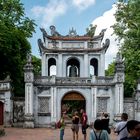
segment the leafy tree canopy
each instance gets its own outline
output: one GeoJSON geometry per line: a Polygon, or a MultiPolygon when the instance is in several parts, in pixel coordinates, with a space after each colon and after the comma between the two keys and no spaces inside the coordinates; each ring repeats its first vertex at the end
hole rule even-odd
{"type": "Polygon", "coordinates": [[[37,58],[36,56],[32,56],[32,63],[34,68],[34,72],[33,70],[35,76],[41,75],[41,59],[37,58]]]}
{"type": "Polygon", "coordinates": [[[0,0],[0,48],[0,79],[3,79],[9,75],[12,81],[12,85],[14,89],[14,93],[17,94],[23,94],[24,87],[23,74],[23,67],[25,63],[27,53],[31,52],[31,47],[27,39],[32,36],[32,33],[35,32],[35,28],[34,30],[35,25],[34,21],[25,16],[23,5],[19,0],[0,0]]]}
{"type": "Polygon", "coordinates": [[[128,3],[120,2],[117,4],[117,11],[115,15],[117,23],[113,26],[114,30],[114,32],[118,37],[121,42],[121,46],[120,50],[124,59],[125,67],[125,75],[126,73],[125,80],[125,86],[124,93],[125,91],[125,96],[132,96],[133,93],[136,88],[137,80],[139,79],[140,75],[140,7],[139,9],[140,4],[140,0],[128,0],[128,3]]]}
{"type": "Polygon", "coordinates": [[[109,65],[107,70],[105,70],[105,75],[108,76],[114,76],[115,70],[115,62],[113,62],[110,64],[109,65]]]}

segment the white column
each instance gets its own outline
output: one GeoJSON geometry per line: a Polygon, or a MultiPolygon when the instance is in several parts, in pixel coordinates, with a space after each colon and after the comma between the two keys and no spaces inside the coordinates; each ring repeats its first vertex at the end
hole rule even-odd
{"type": "Polygon", "coordinates": [[[54,97],[53,86],[51,89],[51,119],[53,119],[54,115],[54,97]]]}
{"type": "Polygon", "coordinates": [[[28,56],[27,63],[24,67],[24,72],[25,70],[24,74],[25,88],[25,112],[24,119],[24,123],[23,127],[30,128],[34,128],[34,118],[33,113],[34,115],[33,110],[33,83],[34,79],[33,66],[31,62],[31,55],[29,54],[28,56]]]}
{"type": "Polygon", "coordinates": [[[53,105],[54,103],[54,110],[53,108],[54,112],[54,118],[56,118],[56,102],[57,104],[56,99],[57,101],[56,94],[56,87],[54,87],[54,92],[53,96],[54,100],[53,105]]]}
{"type": "Polygon", "coordinates": [[[123,113],[123,85],[121,84],[117,84],[115,87],[115,112],[116,114],[120,114],[123,113]]]}
{"type": "Polygon", "coordinates": [[[95,87],[94,90],[94,115],[93,113],[94,116],[94,120],[96,118],[97,114],[97,87],[95,87]]]}
{"type": "Polygon", "coordinates": [[[86,54],[88,53],[84,54],[84,77],[88,77],[89,75],[89,65],[88,58],[88,54],[86,54]]]}
{"type": "Polygon", "coordinates": [[[94,88],[91,88],[91,118],[95,117],[94,116],[94,88]]]}
{"type": "Polygon", "coordinates": [[[121,84],[119,85],[120,95],[120,112],[123,113],[123,110],[124,106],[123,105],[124,101],[124,97],[123,92],[124,94],[124,89],[123,84],[121,84]]]}
{"type": "Polygon", "coordinates": [[[103,54],[100,55],[100,60],[99,64],[98,71],[99,76],[105,76],[105,55],[103,54]]]}
{"type": "Polygon", "coordinates": [[[88,42],[84,42],[84,48],[88,48],[88,42]]]}
{"type": "Polygon", "coordinates": [[[51,89],[51,112],[52,116],[51,114],[51,119],[52,121],[56,121],[56,89],[57,88],[53,87],[51,89]]]}
{"type": "Polygon", "coordinates": [[[42,57],[42,71],[41,69],[42,73],[42,76],[48,76],[48,65],[46,65],[46,54],[43,54],[42,57]]]}
{"type": "Polygon", "coordinates": [[[26,92],[25,93],[25,114],[29,114],[33,115],[33,87],[32,83],[26,83],[25,86],[26,91],[25,89],[26,92]]]}
{"type": "Polygon", "coordinates": [[[59,48],[62,48],[62,43],[63,42],[59,41],[59,48]]]}
{"type": "Polygon", "coordinates": [[[56,70],[57,68],[57,75],[58,77],[62,77],[63,72],[62,65],[63,67],[62,62],[63,64],[62,59],[62,54],[58,54],[57,66],[56,70]]]}

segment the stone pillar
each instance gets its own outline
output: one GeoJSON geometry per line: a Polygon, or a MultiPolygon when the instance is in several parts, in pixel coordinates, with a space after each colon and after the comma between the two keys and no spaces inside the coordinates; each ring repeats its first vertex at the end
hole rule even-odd
{"type": "Polygon", "coordinates": [[[23,127],[26,128],[34,128],[34,122],[33,107],[33,84],[34,78],[33,69],[33,65],[31,63],[31,56],[32,55],[28,54],[27,59],[27,63],[24,67],[24,73],[25,89],[25,114],[24,123],[23,127]]]}
{"type": "Polygon", "coordinates": [[[84,73],[84,77],[89,77],[89,73],[90,69],[89,71],[90,68],[88,62],[88,54],[86,54],[88,53],[84,54],[84,70],[85,68],[84,73]]]}
{"type": "Polygon", "coordinates": [[[88,42],[84,42],[84,48],[87,49],[88,47],[88,42]]]}
{"type": "Polygon", "coordinates": [[[56,122],[56,116],[57,106],[56,103],[57,105],[56,92],[56,87],[52,87],[51,90],[51,122],[56,122]]]}
{"type": "Polygon", "coordinates": [[[64,73],[64,69],[62,69],[63,65],[62,56],[62,54],[58,54],[57,69],[56,67],[57,73],[56,75],[59,77],[63,77],[64,76],[65,77],[66,74],[64,73]],[[64,75],[64,74],[65,74],[65,75],[64,75]]]}
{"type": "Polygon", "coordinates": [[[46,54],[43,53],[42,56],[42,61],[41,59],[42,65],[41,66],[42,76],[48,76],[48,65],[46,65],[46,54]]]}
{"type": "Polygon", "coordinates": [[[94,91],[92,87],[91,90],[91,122],[93,120],[94,110],[94,105],[93,107],[94,103],[94,91]]]}
{"type": "Polygon", "coordinates": [[[93,118],[96,119],[97,115],[97,87],[95,87],[94,90],[94,95],[93,93],[94,99],[93,97],[94,103],[94,111],[93,118]]]}
{"type": "Polygon", "coordinates": [[[115,65],[115,84],[116,82],[115,89],[115,112],[113,112],[117,115],[121,114],[122,112],[123,114],[123,110],[124,96],[124,84],[123,86],[124,80],[124,65],[122,59],[122,57],[120,53],[117,53],[117,55],[115,65]]]}
{"type": "Polygon", "coordinates": [[[98,75],[103,76],[105,76],[105,70],[104,72],[105,68],[105,56],[106,55],[102,54],[100,56],[100,63],[98,60],[99,65],[98,68],[98,75]]]}

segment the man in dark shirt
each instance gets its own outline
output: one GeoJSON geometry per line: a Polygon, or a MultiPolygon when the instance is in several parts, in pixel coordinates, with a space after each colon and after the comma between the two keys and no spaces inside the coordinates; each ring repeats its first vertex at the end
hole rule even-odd
{"type": "Polygon", "coordinates": [[[103,113],[102,116],[101,120],[102,122],[102,129],[107,131],[109,135],[111,132],[111,131],[109,127],[109,118],[107,113],[103,113]]]}

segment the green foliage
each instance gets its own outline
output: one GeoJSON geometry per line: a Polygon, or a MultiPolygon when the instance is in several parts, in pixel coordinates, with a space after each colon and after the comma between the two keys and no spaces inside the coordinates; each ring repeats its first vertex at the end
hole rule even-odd
{"type": "Polygon", "coordinates": [[[118,35],[120,41],[122,42],[120,50],[124,59],[125,67],[125,72],[126,76],[125,77],[125,81],[124,88],[125,96],[132,96],[133,93],[136,88],[137,80],[139,79],[140,75],[140,7],[139,9],[140,4],[140,0],[129,0],[127,4],[125,3],[118,3],[117,6],[117,11],[115,15],[117,23],[113,26],[115,35],[118,35]]]}
{"type": "Polygon", "coordinates": [[[23,71],[23,67],[25,63],[27,53],[31,52],[31,47],[27,39],[27,38],[32,36],[32,32],[35,32],[34,27],[35,25],[33,21],[26,17],[25,17],[23,5],[21,4],[19,0],[0,0],[0,48],[0,79],[3,79],[9,75],[12,81],[12,85],[14,90],[13,92],[17,95],[22,95],[24,94],[24,90],[23,71]]]}
{"type": "Polygon", "coordinates": [[[91,37],[93,37],[94,36],[97,25],[93,26],[91,23],[88,28],[86,28],[87,35],[91,37]]]}
{"type": "Polygon", "coordinates": [[[26,36],[24,37],[32,37],[32,32],[35,32],[34,26],[35,26],[34,20],[31,20],[27,17],[25,17],[24,8],[22,3],[20,3],[20,0],[0,0],[0,20],[1,24],[5,25],[7,27],[15,28],[20,31],[26,36]]]}
{"type": "Polygon", "coordinates": [[[64,105],[67,106],[68,110],[67,108],[67,112],[69,115],[69,117],[71,117],[75,111],[81,112],[79,111],[81,110],[79,109],[84,108],[85,104],[85,102],[80,100],[63,100],[63,102],[62,103],[64,107],[64,105]]]}
{"type": "Polygon", "coordinates": [[[105,75],[108,76],[113,76],[115,71],[115,62],[113,62],[110,64],[109,65],[107,70],[105,70],[105,75]]]}
{"type": "Polygon", "coordinates": [[[32,56],[32,62],[34,69],[34,75],[41,75],[41,59],[38,58],[34,56],[32,56]]]}

